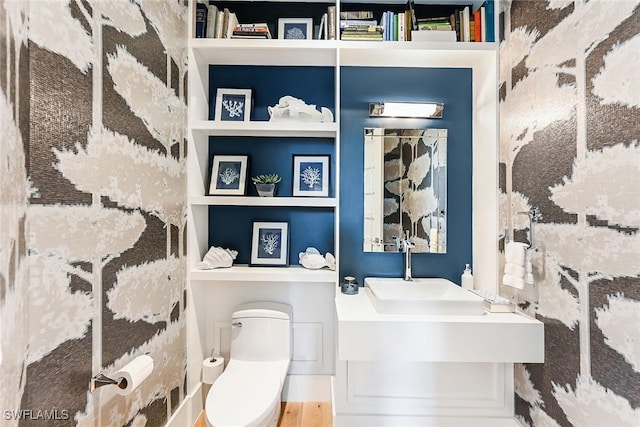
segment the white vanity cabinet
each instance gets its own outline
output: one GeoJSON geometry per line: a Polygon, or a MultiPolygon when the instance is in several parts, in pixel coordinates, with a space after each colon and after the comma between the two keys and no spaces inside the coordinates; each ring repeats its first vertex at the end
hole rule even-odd
{"type": "Polygon", "coordinates": [[[419,315],[381,314],[377,312],[365,292],[354,295],[337,295],[335,300],[337,331],[336,374],[334,382],[334,427],[366,427],[391,426],[398,427],[456,426],[519,427],[514,418],[514,363],[540,363],[544,361],[544,339],[543,324],[522,314],[510,313],[487,313],[483,315],[419,315]]]}

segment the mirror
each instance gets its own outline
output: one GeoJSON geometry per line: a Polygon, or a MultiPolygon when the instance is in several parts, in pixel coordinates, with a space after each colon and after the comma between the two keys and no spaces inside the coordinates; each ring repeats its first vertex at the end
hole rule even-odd
{"type": "Polygon", "coordinates": [[[410,241],[416,245],[412,252],[446,253],[447,160],[447,129],[364,128],[364,232],[363,251],[368,252],[397,252],[397,247],[393,237],[408,235],[410,241]]]}

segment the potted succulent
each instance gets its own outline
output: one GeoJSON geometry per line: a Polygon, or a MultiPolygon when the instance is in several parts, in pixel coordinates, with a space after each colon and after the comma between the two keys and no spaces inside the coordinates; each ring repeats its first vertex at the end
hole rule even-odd
{"type": "Polygon", "coordinates": [[[264,197],[272,197],[274,196],[276,184],[281,181],[281,177],[275,173],[263,175],[256,176],[251,178],[256,187],[259,196],[264,197]]]}

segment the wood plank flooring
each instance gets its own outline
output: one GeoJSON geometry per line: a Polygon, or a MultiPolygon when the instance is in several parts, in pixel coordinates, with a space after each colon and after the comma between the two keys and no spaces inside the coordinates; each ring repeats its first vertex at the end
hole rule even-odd
{"type": "MultiPolygon", "coordinates": [[[[332,412],[330,402],[282,402],[280,419],[278,423],[278,427],[332,427],[332,412]]],[[[192,427],[207,427],[203,411],[192,427]]]]}

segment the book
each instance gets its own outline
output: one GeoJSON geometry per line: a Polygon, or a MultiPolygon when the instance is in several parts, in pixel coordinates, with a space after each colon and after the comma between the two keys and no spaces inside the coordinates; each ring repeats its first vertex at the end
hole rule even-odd
{"type": "Polygon", "coordinates": [[[216,33],[220,36],[217,38],[226,38],[226,29],[228,25],[229,17],[230,12],[228,8],[223,8],[223,10],[221,14],[222,16],[222,20],[220,24],[220,29],[216,33]]]}
{"type": "Polygon", "coordinates": [[[417,19],[415,11],[415,7],[414,0],[408,0],[407,4],[407,8],[409,12],[410,16],[410,24],[409,28],[412,30],[416,30],[418,29],[417,24],[417,19]]]}
{"type": "Polygon", "coordinates": [[[475,33],[474,34],[474,41],[478,42],[482,41],[481,38],[481,13],[479,9],[473,12],[474,26],[475,33]]]}
{"type": "Polygon", "coordinates": [[[462,11],[461,32],[462,41],[465,42],[469,42],[470,40],[470,25],[469,6],[465,6],[462,11]]]}
{"type": "Polygon", "coordinates": [[[217,18],[215,36],[213,37],[218,38],[222,38],[223,31],[224,19],[225,14],[224,9],[218,11],[217,18]]]}
{"type": "Polygon", "coordinates": [[[231,38],[272,38],[270,31],[266,23],[255,23],[251,24],[239,24],[234,27],[233,32],[231,38]]]}
{"type": "Polygon", "coordinates": [[[340,28],[343,29],[350,26],[373,26],[378,25],[378,24],[377,20],[373,19],[361,20],[356,20],[351,19],[347,20],[340,20],[340,28]]]}
{"type": "Polygon", "coordinates": [[[231,38],[231,37],[233,33],[234,29],[238,23],[238,20],[235,12],[229,12],[228,18],[227,20],[227,24],[225,27],[224,34],[224,38],[231,38]]]}
{"type": "Polygon", "coordinates": [[[316,37],[319,41],[321,39],[326,39],[326,27],[327,13],[324,13],[322,16],[319,27],[318,32],[316,37]]]}
{"type": "Polygon", "coordinates": [[[485,13],[486,19],[485,18],[486,28],[486,42],[496,42],[495,35],[495,31],[494,0],[487,0],[484,4],[485,9],[485,13]]]}
{"type": "Polygon", "coordinates": [[[195,38],[206,38],[207,21],[208,9],[206,4],[202,3],[197,3],[196,6],[195,29],[195,38]]]}
{"type": "Polygon", "coordinates": [[[328,6],[327,11],[327,26],[328,40],[335,40],[337,35],[336,30],[336,6],[328,6]]]}
{"type": "Polygon", "coordinates": [[[457,40],[456,32],[452,30],[448,31],[432,31],[426,30],[422,31],[418,30],[419,31],[412,31],[411,41],[418,42],[456,42],[457,40]]]}
{"type": "Polygon", "coordinates": [[[341,11],[340,14],[340,19],[343,20],[349,20],[353,19],[357,20],[362,19],[373,19],[373,11],[341,11]]]}
{"type": "Polygon", "coordinates": [[[461,12],[460,10],[456,10],[455,12],[454,10],[453,18],[455,25],[453,29],[454,29],[456,33],[456,37],[457,41],[462,41],[461,34],[461,26],[460,28],[461,20],[461,12]]]}
{"type": "Polygon", "coordinates": [[[208,38],[215,38],[216,33],[216,29],[218,9],[215,5],[208,5],[207,19],[206,36],[208,38]]]}
{"type": "Polygon", "coordinates": [[[481,20],[480,18],[481,24],[481,39],[482,43],[487,41],[486,36],[486,8],[482,5],[480,9],[481,15],[481,20]]]}
{"type": "Polygon", "coordinates": [[[400,41],[405,41],[405,21],[404,12],[401,12],[397,14],[398,22],[398,35],[397,40],[400,41]]]}

